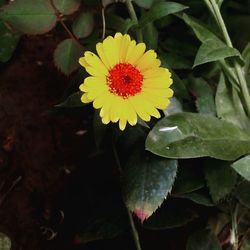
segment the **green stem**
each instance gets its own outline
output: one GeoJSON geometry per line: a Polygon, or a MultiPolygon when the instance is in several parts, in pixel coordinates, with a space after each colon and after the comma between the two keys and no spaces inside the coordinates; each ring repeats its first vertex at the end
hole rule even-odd
{"type": "MultiPolygon", "coordinates": [[[[135,24],[138,24],[138,21],[135,10],[134,9],[132,2],[132,0],[126,0],[126,5],[128,9],[128,11],[132,20],[135,24]]],[[[141,29],[139,28],[137,28],[136,33],[137,38],[137,42],[143,42],[143,38],[141,29]]]]}
{"type": "MultiPolygon", "coordinates": [[[[234,68],[241,88],[244,101],[248,115],[250,116],[250,95],[247,87],[247,83],[243,72],[240,65],[239,64],[235,59],[234,62],[234,68]]],[[[214,16],[216,21],[222,32],[222,34],[226,43],[228,46],[233,48],[233,46],[226,27],[219,8],[215,0],[210,0],[211,5],[212,9],[209,6],[209,10],[212,11],[213,16],[214,16]]],[[[204,0],[207,5],[208,0],[204,0]]]]}
{"type": "MultiPolygon", "coordinates": [[[[131,229],[132,237],[133,235],[134,242],[137,250],[142,250],[140,243],[139,237],[134,221],[132,214],[128,208],[126,206],[128,216],[131,229]]],[[[114,141],[113,143],[113,150],[115,158],[120,175],[121,175],[123,171],[118,154],[118,153],[116,149],[114,141]]]]}
{"type": "Polygon", "coordinates": [[[238,215],[239,206],[238,202],[235,206],[234,210],[232,212],[232,225],[231,238],[232,250],[238,250],[239,246],[238,237],[238,223],[237,219],[238,215]]]}

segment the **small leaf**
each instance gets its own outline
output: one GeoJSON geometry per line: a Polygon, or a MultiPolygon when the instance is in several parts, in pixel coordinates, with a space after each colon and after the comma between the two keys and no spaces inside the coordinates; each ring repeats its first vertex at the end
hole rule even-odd
{"type": "Polygon", "coordinates": [[[94,18],[92,13],[84,12],[74,21],[74,22],[72,26],[72,30],[74,34],[77,38],[84,38],[90,35],[92,32],[94,28],[94,18]]]}
{"type": "Polygon", "coordinates": [[[6,235],[2,233],[0,233],[0,249],[3,250],[10,250],[11,248],[11,242],[10,238],[6,235]]]}
{"type": "Polygon", "coordinates": [[[248,208],[250,208],[250,191],[249,193],[250,187],[250,183],[246,181],[245,181],[241,183],[240,183],[237,188],[235,192],[236,199],[237,198],[240,202],[241,204],[248,208]]]}
{"type": "Polygon", "coordinates": [[[215,206],[211,199],[209,195],[204,193],[205,192],[199,191],[194,191],[196,192],[187,193],[179,195],[175,195],[175,197],[181,198],[188,199],[200,205],[211,207],[209,206],[215,206]]]}
{"type": "Polygon", "coordinates": [[[217,116],[238,126],[242,128],[243,129],[250,130],[250,123],[249,119],[246,114],[243,106],[236,90],[227,84],[226,83],[225,78],[223,74],[221,74],[219,82],[217,89],[215,101],[216,103],[217,116]]]}
{"type": "Polygon", "coordinates": [[[221,247],[219,242],[215,235],[208,230],[204,230],[197,232],[190,236],[187,243],[187,250],[221,250],[221,247]]]}
{"type": "Polygon", "coordinates": [[[4,23],[0,21],[0,61],[3,62],[7,62],[11,57],[14,51],[15,50],[19,40],[19,35],[12,32],[6,27],[4,23]]]}
{"type": "Polygon", "coordinates": [[[180,12],[188,8],[188,7],[178,3],[174,2],[160,2],[152,6],[149,11],[142,15],[141,19],[139,21],[139,25],[140,27],[144,27],[145,25],[170,14],[174,14],[175,13],[180,12]]]}
{"type": "Polygon", "coordinates": [[[216,61],[230,57],[238,56],[239,57],[241,56],[239,52],[239,51],[234,48],[229,47],[219,41],[209,39],[204,42],[199,49],[196,55],[195,60],[193,67],[207,63],[216,61]]]}
{"type": "Polygon", "coordinates": [[[56,17],[53,9],[49,2],[45,0],[16,0],[7,5],[3,7],[0,13],[0,18],[1,18],[8,23],[15,29],[27,34],[42,34],[47,32],[51,30],[55,26],[56,22],[56,17]]]}
{"type": "Polygon", "coordinates": [[[82,53],[82,49],[77,42],[72,39],[67,39],[63,41],[57,46],[57,47],[54,53],[54,60],[55,64],[64,74],[69,75],[77,69],[78,69],[80,65],[79,65],[78,61],[82,53]]]}
{"type": "Polygon", "coordinates": [[[167,196],[171,189],[173,185],[177,170],[177,160],[170,160],[155,156],[154,155],[135,152],[131,158],[125,170],[124,176],[123,187],[124,200],[128,208],[137,215],[142,222],[146,219],[150,217],[155,210],[159,207],[167,196]]]}
{"type": "Polygon", "coordinates": [[[59,12],[65,15],[68,15],[73,13],[79,9],[81,2],[81,0],[53,0],[55,6],[59,12]]]}
{"type": "Polygon", "coordinates": [[[231,166],[237,173],[247,180],[250,181],[250,155],[248,155],[233,163],[231,166]]]}
{"type": "Polygon", "coordinates": [[[239,128],[228,122],[220,120],[214,117],[207,115],[192,113],[179,113],[164,118],[157,122],[154,127],[148,135],[146,142],[146,149],[157,155],[170,158],[194,158],[208,156],[223,160],[234,160],[250,152],[250,135],[239,128]]]}
{"type": "Polygon", "coordinates": [[[214,202],[217,203],[227,195],[230,194],[236,184],[237,178],[237,174],[230,168],[230,164],[227,162],[209,159],[205,162],[206,166],[204,169],[205,177],[207,181],[207,185],[210,193],[214,202]]]}
{"type": "Polygon", "coordinates": [[[85,104],[81,102],[81,97],[83,93],[80,91],[75,93],[74,93],[67,98],[66,100],[61,103],[56,105],[55,107],[61,107],[70,108],[79,107],[83,107],[85,104]]]}
{"type": "Polygon", "coordinates": [[[181,227],[187,224],[197,218],[198,216],[194,211],[190,209],[184,201],[185,200],[175,199],[171,199],[166,202],[145,222],[143,226],[147,229],[154,230],[163,230],[173,228],[181,227]]]}
{"type": "Polygon", "coordinates": [[[140,7],[147,9],[149,9],[152,5],[154,1],[155,0],[133,0],[133,2],[134,2],[140,7]]]}

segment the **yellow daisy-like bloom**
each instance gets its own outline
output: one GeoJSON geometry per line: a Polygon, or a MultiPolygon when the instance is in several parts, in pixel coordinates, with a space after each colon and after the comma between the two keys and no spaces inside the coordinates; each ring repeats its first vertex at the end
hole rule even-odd
{"type": "Polygon", "coordinates": [[[152,49],[145,52],[146,48],[144,43],[137,44],[126,34],[116,33],[114,37],[108,36],[103,42],[96,45],[98,56],[93,53],[88,51],[84,53],[84,57],[79,58],[79,62],[91,76],[85,78],[84,83],[80,85],[80,89],[83,93],[81,100],[84,103],[93,102],[93,107],[100,110],[100,116],[104,124],[108,124],[110,121],[115,122],[119,122],[119,126],[121,130],[125,129],[127,122],[132,126],[137,123],[137,114],[143,121],[149,121],[151,117],[161,118],[158,109],[164,110],[170,103],[169,98],[173,95],[173,91],[169,87],[172,83],[171,74],[168,69],[159,66],[161,63],[156,54],[152,49]]]}

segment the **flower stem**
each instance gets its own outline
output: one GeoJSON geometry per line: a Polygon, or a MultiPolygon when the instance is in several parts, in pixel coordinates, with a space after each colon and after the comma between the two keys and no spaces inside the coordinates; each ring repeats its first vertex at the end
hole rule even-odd
{"type": "MultiPolygon", "coordinates": [[[[131,229],[131,231],[134,241],[135,245],[137,250],[142,250],[140,243],[139,237],[134,221],[132,214],[128,208],[126,207],[127,212],[131,229]]],[[[120,175],[121,175],[123,171],[122,168],[118,154],[117,150],[115,146],[115,144],[113,141],[113,150],[115,158],[120,175]]]]}
{"type": "MultiPolygon", "coordinates": [[[[215,0],[210,0],[210,4],[208,1],[209,0],[204,0],[206,4],[207,4],[209,9],[212,13],[215,18],[216,21],[222,32],[222,34],[226,43],[229,47],[233,48],[233,46],[230,38],[225,24],[223,19],[219,8],[218,5],[215,0]]],[[[235,59],[234,61],[234,69],[236,73],[242,92],[243,99],[245,104],[246,110],[249,116],[250,116],[250,95],[248,89],[246,80],[243,72],[240,65],[239,64],[235,59]]]]}
{"type": "MultiPolygon", "coordinates": [[[[128,9],[128,11],[132,20],[135,24],[138,24],[138,21],[135,10],[134,9],[132,2],[132,0],[126,0],[126,5],[128,9]]],[[[137,28],[136,34],[137,38],[137,42],[142,42],[143,40],[142,32],[140,28],[137,28]]]]}

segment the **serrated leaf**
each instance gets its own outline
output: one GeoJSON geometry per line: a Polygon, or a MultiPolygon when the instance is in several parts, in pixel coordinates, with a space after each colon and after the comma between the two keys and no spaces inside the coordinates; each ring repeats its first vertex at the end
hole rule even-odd
{"type": "Polygon", "coordinates": [[[80,91],[75,93],[74,93],[67,98],[66,100],[61,103],[56,105],[55,107],[63,107],[67,108],[68,106],[68,108],[81,107],[85,106],[85,104],[81,102],[81,98],[83,93],[80,91]]]}
{"type": "Polygon", "coordinates": [[[248,155],[235,162],[230,166],[240,175],[247,180],[250,181],[250,155],[248,155]]]}
{"type": "Polygon", "coordinates": [[[208,156],[223,160],[234,160],[250,152],[250,135],[236,126],[228,122],[220,120],[214,117],[207,115],[192,113],[179,113],[164,118],[156,123],[154,127],[148,135],[146,142],[146,149],[157,155],[170,158],[194,158],[208,156]]]}
{"type": "Polygon", "coordinates": [[[4,23],[0,21],[0,61],[3,62],[7,62],[11,57],[18,43],[20,37],[19,35],[12,32],[6,27],[4,23]]]}
{"type": "Polygon", "coordinates": [[[236,190],[235,193],[236,198],[240,201],[241,204],[248,208],[250,208],[250,191],[249,193],[250,187],[250,183],[246,181],[243,182],[238,185],[236,190]]]}
{"type": "Polygon", "coordinates": [[[140,7],[147,9],[149,9],[152,5],[154,1],[155,0],[133,0],[133,2],[134,2],[140,7]]]}
{"type": "Polygon", "coordinates": [[[193,192],[187,193],[175,195],[175,197],[181,198],[188,199],[200,205],[211,207],[209,206],[215,206],[215,205],[212,201],[209,195],[201,191],[197,191],[193,192]]]}
{"type": "Polygon", "coordinates": [[[190,77],[188,80],[188,84],[189,90],[196,98],[195,102],[197,109],[199,113],[209,114],[214,116],[216,115],[216,111],[214,97],[212,90],[208,83],[202,78],[198,78],[190,77]]]}
{"type": "Polygon", "coordinates": [[[54,53],[54,60],[55,64],[64,74],[69,75],[77,69],[78,69],[80,65],[79,65],[78,61],[83,52],[82,49],[76,41],[72,39],[66,39],[61,42],[57,47],[54,53]]]}
{"type": "Polygon", "coordinates": [[[71,14],[78,10],[80,6],[81,2],[81,0],[53,0],[53,2],[57,10],[61,13],[67,15],[71,14]]]}
{"type": "Polygon", "coordinates": [[[72,30],[75,36],[79,38],[84,38],[88,36],[93,32],[94,26],[94,17],[92,13],[87,12],[83,12],[74,22],[72,26],[72,30]]]}
{"type": "Polygon", "coordinates": [[[10,238],[6,235],[2,233],[0,233],[0,249],[3,250],[10,250],[11,248],[11,242],[10,238]]]}
{"type": "Polygon", "coordinates": [[[196,55],[193,67],[204,64],[210,62],[212,62],[224,59],[230,57],[238,56],[239,57],[241,56],[238,50],[234,48],[229,47],[217,40],[213,40],[209,39],[204,42],[200,47],[196,55]]]}
{"type": "Polygon", "coordinates": [[[55,26],[56,22],[56,17],[53,9],[49,2],[45,0],[16,0],[5,6],[1,9],[0,16],[3,20],[10,24],[15,29],[24,33],[29,34],[42,34],[47,32],[51,30],[55,26]]]}
{"type": "Polygon", "coordinates": [[[187,250],[221,250],[221,247],[219,241],[213,233],[212,233],[208,230],[203,230],[198,232],[197,232],[190,236],[187,243],[187,250]]]}
{"type": "Polygon", "coordinates": [[[131,157],[130,161],[129,161],[124,173],[123,186],[123,194],[125,202],[127,206],[131,211],[137,215],[142,222],[146,219],[150,217],[155,210],[160,206],[171,190],[173,185],[177,170],[177,160],[170,160],[155,156],[151,154],[147,154],[143,153],[135,152],[131,157]]]}
{"type": "Polygon", "coordinates": [[[139,21],[139,25],[140,27],[144,27],[145,25],[168,15],[180,12],[188,8],[187,6],[174,2],[159,2],[151,7],[149,11],[142,15],[141,19],[139,21]]]}
{"type": "Polygon", "coordinates": [[[154,230],[163,230],[173,228],[181,227],[187,224],[197,218],[198,216],[194,211],[190,209],[184,201],[185,200],[176,199],[172,199],[174,200],[169,200],[162,205],[144,224],[143,226],[147,229],[154,230]]]}
{"type": "Polygon", "coordinates": [[[219,82],[217,89],[215,100],[216,104],[217,115],[218,117],[230,122],[242,128],[243,129],[249,130],[250,128],[250,121],[246,114],[243,106],[237,92],[236,91],[231,85],[226,84],[225,78],[223,74],[221,74],[219,82]]]}
{"type": "Polygon", "coordinates": [[[215,203],[219,202],[222,199],[229,194],[230,194],[236,184],[237,178],[237,174],[230,168],[230,164],[227,162],[210,159],[206,161],[204,171],[205,176],[211,197],[215,203]]]}

